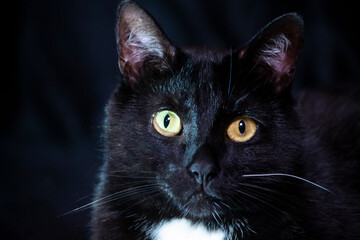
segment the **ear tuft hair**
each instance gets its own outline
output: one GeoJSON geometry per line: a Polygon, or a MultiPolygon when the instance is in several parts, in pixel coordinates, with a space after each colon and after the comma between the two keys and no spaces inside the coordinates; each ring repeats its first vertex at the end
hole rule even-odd
{"type": "Polygon", "coordinates": [[[257,65],[259,70],[268,75],[267,80],[272,83],[276,92],[280,92],[285,89],[291,84],[295,68],[295,65],[300,53],[303,43],[303,21],[301,17],[293,12],[289,14],[286,14],[272,21],[266,26],[255,36],[241,53],[241,57],[246,57],[248,61],[255,65],[257,65]]]}
{"type": "Polygon", "coordinates": [[[265,44],[264,48],[260,49],[259,59],[267,64],[271,67],[276,71],[279,72],[283,72],[283,67],[285,66],[282,66],[286,56],[286,52],[291,45],[291,44],[290,40],[282,33],[278,35],[269,40],[269,44],[265,44]]]}

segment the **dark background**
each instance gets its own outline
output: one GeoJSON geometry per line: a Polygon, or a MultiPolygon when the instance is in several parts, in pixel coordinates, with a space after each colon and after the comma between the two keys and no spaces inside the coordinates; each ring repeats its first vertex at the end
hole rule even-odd
{"type": "MultiPolygon", "coordinates": [[[[6,28],[2,30],[3,52],[7,53],[3,58],[1,88],[1,116],[0,155],[1,159],[0,222],[0,239],[87,239],[90,210],[59,217],[64,213],[91,201],[98,171],[102,161],[101,126],[106,102],[112,90],[120,78],[117,63],[114,28],[118,0],[32,0],[18,1],[9,6],[2,6],[2,15],[7,17],[2,21],[6,28]]],[[[356,2],[311,0],[304,1],[196,0],[164,0],[146,1],[139,1],[157,20],[169,38],[180,45],[210,45],[234,48],[243,44],[270,20],[284,13],[295,11],[303,15],[306,26],[304,51],[299,62],[295,80],[295,89],[323,89],[330,86],[357,83],[360,79],[360,44],[358,7],[356,2]]]]}

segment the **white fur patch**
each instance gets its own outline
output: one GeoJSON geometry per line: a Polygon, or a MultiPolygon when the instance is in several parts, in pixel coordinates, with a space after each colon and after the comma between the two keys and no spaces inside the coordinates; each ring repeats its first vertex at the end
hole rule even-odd
{"type": "Polygon", "coordinates": [[[225,233],[219,230],[215,231],[209,231],[201,224],[192,224],[189,220],[183,219],[175,219],[163,222],[156,226],[154,226],[151,235],[152,240],[225,240],[225,233]]]}

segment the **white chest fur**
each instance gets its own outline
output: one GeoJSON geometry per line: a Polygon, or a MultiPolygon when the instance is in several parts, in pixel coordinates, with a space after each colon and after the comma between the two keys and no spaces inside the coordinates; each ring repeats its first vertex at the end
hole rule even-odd
{"type": "Polygon", "coordinates": [[[215,231],[208,231],[203,225],[199,224],[192,224],[189,220],[183,219],[172,219],[174,220],[161,222],[160,224],[154,226],[151,232],[151,238],[154,240],[225,240],[225,233],[219,230],[215,231]]]}

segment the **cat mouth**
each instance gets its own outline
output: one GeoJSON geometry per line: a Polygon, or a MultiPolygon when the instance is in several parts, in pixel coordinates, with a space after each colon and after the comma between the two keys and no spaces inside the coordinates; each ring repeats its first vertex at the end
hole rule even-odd
{"type": "Polygon", "coordinates": [[[214,213],[215,207],[214,202],[214,198],[209,195],[203,191],[198,191],[194,193],[188,198],[187,202],[184,207],[186,212],[191,216],[197,218],[204,218],[211,217],[214,213]]]}

